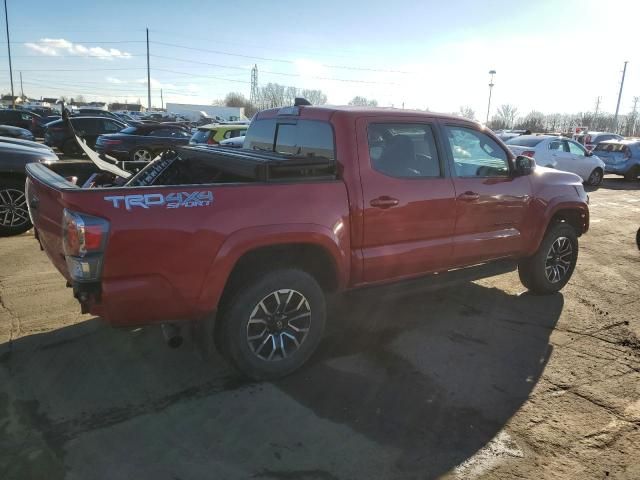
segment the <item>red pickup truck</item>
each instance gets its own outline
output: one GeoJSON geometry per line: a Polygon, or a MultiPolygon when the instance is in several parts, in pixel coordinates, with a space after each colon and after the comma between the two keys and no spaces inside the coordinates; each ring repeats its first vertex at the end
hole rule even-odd
{"type": "Polygon", "coordinates": [[[328,294],[398,282],[422,281],[439,285],[452,280],[474,279],[518,268],[522,283],[531,291],[543,294],[559,291],[571,277],[578,255],[578,239],[589,227],[588,199],[578,175],[538,167],[527,157],[514,158],[505,145],[481,125],[458,117],[406,110],[301,106],[261,111],[250,124],[243,149],[231,150],[218,147],[181,147],[126,178],[98,170],[91,162],[28,165],[27,200],[38,240],[56,267],[67,279],[84,311],[96,314],[114,326],[161,324],[176,332],[181,322],[212,325],[209,329],[223,355],[244,374],[257,379],[281,377],[301,366],[316,349],[324,329],[328,294]]]}

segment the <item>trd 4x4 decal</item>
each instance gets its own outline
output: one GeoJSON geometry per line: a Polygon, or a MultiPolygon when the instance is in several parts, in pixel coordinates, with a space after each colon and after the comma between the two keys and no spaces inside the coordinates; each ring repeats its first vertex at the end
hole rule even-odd
{"type": "Polygon", "coordinates": [[[139,194],[127,195],[105,196],[104,200],[112,203],[113,207],[118,209],[123,207],[127,210],[131,210],[136,207],[145,208],[157,207],[172,208],[181,208],[204,207],[212,205],[214,200],[212,191],[196,191],[194,192],[184,192],[170,193],[165,195],[160,193],[139,194]]]}

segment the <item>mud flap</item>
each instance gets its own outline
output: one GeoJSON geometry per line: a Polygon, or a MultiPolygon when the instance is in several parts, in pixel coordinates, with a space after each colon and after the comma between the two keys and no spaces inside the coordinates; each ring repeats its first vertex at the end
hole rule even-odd
{"type": "Polygon", "coordinates": [[[192,339],[197,355],[203,360],[207,360],[213,356],[216,349],[214,339],[214,331],[216,314],[214,312],[199,320],[191,322],[191,333],[192,339]]]}

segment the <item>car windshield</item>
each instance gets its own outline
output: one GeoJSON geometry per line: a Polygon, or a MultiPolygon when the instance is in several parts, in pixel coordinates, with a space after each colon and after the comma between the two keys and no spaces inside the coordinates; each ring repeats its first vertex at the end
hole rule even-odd
{"type": "Polygon", "coordinates": [[[540,143],[544,139],[535,137],[534,138],[528,137],[516,137],[510,139],[505,142],[508,145],[528,147],[534,147],[540,143]]]}

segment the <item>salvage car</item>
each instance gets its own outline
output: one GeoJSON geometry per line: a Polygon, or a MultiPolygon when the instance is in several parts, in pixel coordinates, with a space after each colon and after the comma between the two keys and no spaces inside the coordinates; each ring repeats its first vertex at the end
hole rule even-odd
{"type": "Polygon", "coordinates": [[[607,132],[593,132],[589,131],[577,136],[575,139],[578,143],[582,144],[587,150],[592,151],[599,143],[611,140],[615,140],[619,141],[625,139],[620,135],[616,134],[607,132]]]}
{"type": "Polygon", "coordinates": [[[603,182],[605,164],[598,156],[594,155],[577,142],[561,137],[546,135],[523,135],[506,141],[507,146],[516,154],[534,158],[538,164],[552,166],[560,170],[574,173],[580,177],[582,181],[591,186],[596,186],[603,182]]]}
{"type": "Polygon", "coordinates": [[[606,173],[621,175],[628,181],[636,180],[640,175],[640,140],[631,140],[609,141],[598,143],[593,152],[603,159],[606,173]]]}
{"type": "Polygon", "coordinates": [[[39,121],[41,117],[35,113],[26,110],[14,109],[0,109],[0,124],[5,125],[13,126],[29,130],[35,135],[41,134],[42,129],[39,121]]]}
{"type": "Polygon", "coordinates": [[[28,145],[4,142],[0,141],[0,236],[16,235],[24,232],[31,228],[31,223],[28,214],[24,191],[26,175],[25,168],[27,164],[33,162],[50,163],[58,161],[58,157],[49,148],[34,148],[28,145]]]}
{"type": "Polygon", "coordinates": [[[6,137],[32,141],[36,140],[31,131],[23,128],[7,125],[0,125],[0,137],[6,137]]]}
{"type": "Polygon", "coordinates": [[[198,144],[206,144],[215,145],[224,140],[246,135],[248,125],[226,124],[212,124],[199,127],[192,137],[189,143],[193,145],[198,144]]]}
{"type": "MultiPolygon", "coordinates": [[[[89,312],[116,326],[162,325],[169,344],[178,346],[182,328],[193,327],[195,341],[202,345],[215,344],[230,364],[253,379],[277,378],[289,374],[305,363],[317,348],[326,323],[328,299],[349,289],[381,287],[406,289],[408,285],[439,286],[516,270],[526,288],[541,295],[560,291],[572,276],[578,256],[578,238],[589,229],[588,197],[577,175],[537,166],[532,158],[513,155],[501,141],[475,121],[428,112],[351,107],[312,107],[297,101],[295,106],[262,111],[253,118],[241,150],[205,146],[179,147],[132,174],[105,162],[77,166],[29,164],[26,196],[37,239],[53,264],[69,282],[83,312],[89,312]],[[72,174],[77,182],[65,180],[72,174]]],[[[83,145],[90,158],[100,158],[83,145]]]]}
{"type": "Polygon", "coordinates": [[[102,155],[108,155],[118,160],[150,161],[162,152],[180,145],[187,145],[191,136],[189,131],[183,127],[172,124],[155,123],[129,127],[122,130],[118,133],[102,135],[97,139],[95,147],[97,152],[102,155]]]}
{"type": "MultiPolygon", "coordinates": [[[[121,121],[103,117],[80,117],[72,116],[71,120],[73,127],[80,137],[91,147],[95,146],[96,139],[102,134],[118,132],[129,126],[121,121]]],[[[81,154],[82,151],[70,129],[65,125],[65,121],[61,119],[47,124],[45,129],[44,140],[45,144],[49,146],[58,148],[66,155],[72,156],[81,154]]]]}

